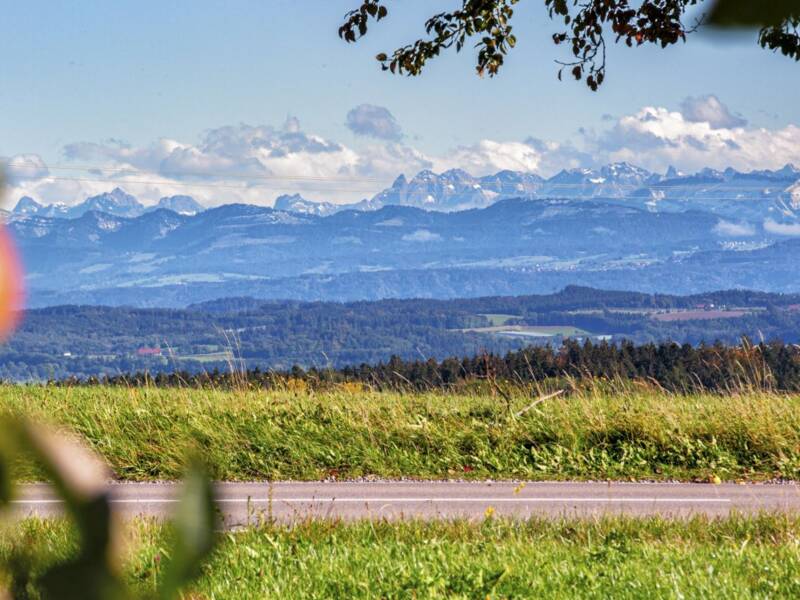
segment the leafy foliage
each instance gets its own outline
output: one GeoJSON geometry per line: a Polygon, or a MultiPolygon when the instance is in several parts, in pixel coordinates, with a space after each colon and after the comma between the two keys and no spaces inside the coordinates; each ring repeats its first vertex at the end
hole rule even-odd
{"type": "MultiPolygon", "coordinates": [[[[9,593],[14,600],[28,598],[31,588],[44,598],[57,598],[65,600],[120,600],[137,597],[126,585],[122,576],[119,554],[119,523],[112,513],[107,481],[111,473],[100,459],[71,437],[49,430],[29,420],[6,420],[1,429],[4,450],[0,456],[0,486],[2,503],[8,503],[12,497],[13,489],[12,467],[20,455],[27,455],[37,461],[51,480],[66,511],[75,523],[80,541],[77,552],[67,560],[48,567],[40,574],[36,572],[34,563],[21,553],[15,554],[6,566],[12,580],[9,593]]],[[[215,515],[211,487],[199,466],[195,465],[188,473],[184,496],[178,505],[170,562],[155,595],[161,599],[176,598],[182,588],[199,574],[199,566],[212,550],[215,515]]]]}
{"type": "MultiPolygon", "coordinates": [[[[564,21],[565,30],[553,34],[554,44],[568,46],[573,58],[568,61],[560,61],[559,79],[566,68],[576,80],[583,80],[595,92],[606,78],[606,36],[610,34],[617,43],[621,42],[630,47],[652,44],[665,48],[684,40],[700,23],[688,24],[684,22],[688,9],[698,4],[700,0],[644,0],[640,3],[632,0],[543,0],[552,20],[564,21]]],[[[435,14],[425,24],[427,37],[396,49],[392,54],[381,53],[376,57],[383,69],[394,73],[415,76],[422,72],[429,60],[453,47],[459,53],[472,38],[477,38],[475,45],[478,51],[476,69],[479,75],[495,76],[504,64],[505,57],[516,44],[511,22],[517,0],[462,0],[461,9],[435,14]]],[[[800,11],[793,0],[754,2],[750,0],[719,0],[712,10],[712,23],[720,26],[743,25],[763,25],[759,40],[763,47],[783,52],[787,56],[799,58],[800,38],[797,29],[800,11]]],[[[368,33],[370,20],[380,21],[389,15],[384,0],[364,0],[360,7],[348,13],[339,30],[340,37],[351,44],[368,33]]]]}
{"type": "Polygon", "coordinates": [[[800,32],[797,27],[800,27],[800,18],[794,17],[778,25],[767,26],[761,30],[759,40],[762,47],[779,51],[786,56],[793,58],[800,62],[800,32]]]}

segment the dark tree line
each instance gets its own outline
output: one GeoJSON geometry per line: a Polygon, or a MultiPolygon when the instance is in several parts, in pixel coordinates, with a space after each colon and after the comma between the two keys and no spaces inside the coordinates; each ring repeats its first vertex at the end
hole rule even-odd
{"type": "Polygon", "coordinates": [[[672,343],[648,344],[566,341],[560,347],[534,346],[504,354],[485,353],[463,358],[452,357],[442,360],[405,360],[395,355],[385,362],[327,369],[295,367],[285,371],[237,370],[193,373],[179,372],[151,374],[141,373],[83,380],[69,379],[53,383],[60,385],[93,384],[145,386],[286,388],[301,380],[304,387],[326,387],[347,382],[363,384],[377,390],[412,390],[461,389],[465,383],[480,381],[517,385],[543,384],[562,386],[588,381],[607,380],[640,381],[673,393],[702,391],[723,392],[754,389],[795,392],[800,391],[800,347],[779,342],[755,344],[745,340],[741,345],[732,346],[719,343],[699,346],[672,343]]]}

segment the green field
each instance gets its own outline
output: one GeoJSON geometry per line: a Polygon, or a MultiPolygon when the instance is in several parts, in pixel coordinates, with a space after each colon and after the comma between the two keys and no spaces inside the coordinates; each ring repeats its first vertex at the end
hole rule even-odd
{"type": "MultiPolygon", "coordinates": [[[[573,479],[594,478],[762,479],[800,476],[800,396],[757,393],[678,396],[632,385],[616,388],[601,384],[532,405],[531,391],[507,389],[501,394],[401,394],[360,391],[353,385],[322,392],[307,391],[298,383],[296,391],[235,391],[145,388],[0,386],[0,413],[24,414],[61,425],[83,438],[109,462],[120,480],[173,479],[182,475],[184,459],[191,448],[201,448],[215,479],[310,479],[372,475],[389,477],[573,479]]],[[[800,596],[800,517],[783,515],[734,516],[720,520],[604,517],[588,519],[506,521],[487,514],[479,521],[300,521],[288,527],[264,521],[247,529],[221,534],[219,545],[186,598],[217,598],[792,598],[800,596]]],[[[38,573],[75,553],[76,533],[63,520],[14,522],[0,522],[0,598],[9,581],[1,566],[24,553],[38,573]]],[[[169,528],[148,519],[126,524],[124,574],[131,586],[145,593],[153,590],[162,573],[169,528]]],[[[26,480],[43,479],[33,465],[17,464],[17,477],[26,480]]]]}
{"type": "Polygon", "coordinates": [[[544,338],[557,336],[566,337],[583,337],[592,336],[592,333],[582,329],[571,326],[561,325],[507,325],[503,322],[498,324],[486,327],[476,327],[463,330],[469,332],[500,335],[510,335],[530,337],[540,337],[544,338]]]}
{"type": "MultiPolygon", "coordinates": [[[[673,521],[608,518],[599,520],[552,522],[536,520],[514,523],[491,519],[480,522],[443,522],[359,523],[303,522],[291,527],[266,526],[224,535],[216,553],[187,597],[252,599],[271,598],[608,598],[795,598],[800,596],[800,521],[794,518],[765,516],[744,519],[673,521]]],[[[0,532],[0,562],[8,558],[13,547],[33,552],[40,566],[66,556],[74,546],[74,535],[62,522],[28,521],[0,532]]],[[[165,527],[138,521],[128,527],[125,572],[130,583],[144,593],[151,590],[159,575],[165,540],[165,527]]]]}
{"type": "Polygon", "coordinates": [[[231,362],[237,359],[232,351],[219,351],[217,352],[213,352],[202,354],[187,355],[176,357],[180,360],[186,360],[204,362],[231,362]]]}
{"type": "Polygon", "coordinates": [[[490,314],[484,314],[478,315],[485,317],[489,322],[491,326],[502,326],[507,324],[509,320],[518,319],[520,315],[500,314],[488,313],[490,314]]]}
{"type": "MultiPolygon", "coordinates": [[[[353,390],[311,391],[233,391],[143,388],[0,386],[0,412],[23,414],[62,425],[82,437],[108,461],[119,480],[174,479],[180,477],[185,456],[193,447],[200,447],[215,478],[228,480],[348,478],[366,476],[427,478],[622,479],[707,479],[718,475],[722,480],[800,478],[800,395],[756,394],[678,396],[632,385],[615,391],[601,386],[547,400],[516,417],[533,399],[521,389],[471,395],[435,393],[407,394],[365,392],[353,390]]],[[[41,480],[41,472],[24,463],[18,471],[21,480],[41,480]]]]}
{"type": "Polygon", "coordinates": [[[585,330],[571,326],[555,325],[557,326],[539,325],[534,326],[524,326],[519,330],[532,334],[538,333],[547,336],[561,336],[565,337],[586,336],[592,335],[591,333],[585,330]]]}

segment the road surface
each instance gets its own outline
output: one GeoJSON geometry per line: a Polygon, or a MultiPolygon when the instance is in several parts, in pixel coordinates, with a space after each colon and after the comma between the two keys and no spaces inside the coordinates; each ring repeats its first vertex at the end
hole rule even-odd
{"type": "MultiPolygon", "coordinates": [[[[533,516],[557,517],[620,514],[635,516],[660,515],[667,517],[685,517],[693,515],[723,516],[731,513],[800,512],[800,486],[793,484],[747,484],[599,483],[437,482],[283,482],[279,483],[221,483],[217,485],[217,498],[226,526],[231,527],[257,523],[263,517],[285,522],[308,518],[380,519],[421,518],[483,518],[489,509],[494,515],[521,518],[533,516]]],[[[115,511],[126,517],[141,515],[160,517],[168,516],[175,504],[180,485],[172,483],[115,483],[108,487],[115,511]]],[[[13,506],[18,515],[52,516],[61,512],[61,504],[47,485],[24,485],[13,506]]]]}

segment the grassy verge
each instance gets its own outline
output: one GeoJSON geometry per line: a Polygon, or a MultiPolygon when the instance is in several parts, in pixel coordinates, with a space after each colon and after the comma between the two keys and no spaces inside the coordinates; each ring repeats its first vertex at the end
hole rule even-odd
{"type": "MultiPolygon", "coordinates": [[[[764,517],[679,521],[620,519],[557,522],[536,520],[513,523],[491,519],[478,523],[459,522],[343,523],[308,522],[291,527],[266,527],[227,534],[195,587],[193,598],[540,598],[797,598],[800,594],[800,552],[797,535],[800,521],[786,517],[764,517]]],[[[32,551],[40,565],[66,556],[75,542],[71,530],[61,522],[26,521],[0,534],[0,563],[16,547],[32,551]]],[[[165,533],[163,526],[137,521],[128,530],[129,549],[126,572],[131,583],[146,591],[158,579],[165,533]]]]}
{"type": "MultiPolygon", "coordinates": [[[[214,477],[227,480],[344,478],[373,475],[382,477],[575,479],[586,478],[654,478],[705,479],[713,475],[729,480],[800,476],[800,397],[770,394],[673,396],[653,391],[593,392],[547,400],[515,418],[514,414],[529,404],[531,399],[428,394],[406,395],[359,392],[230,392],[186,389],[58,388],[1,386],[0,413],[24,413],[66,426],[80,435],[107,460],[121,480],[173,479],[180,476],[187,449],[199,445],[208,461],[214,477]]],[[[36,480],[41,476],[31,465],[21,465],[22,479],[36,480]]]]}

